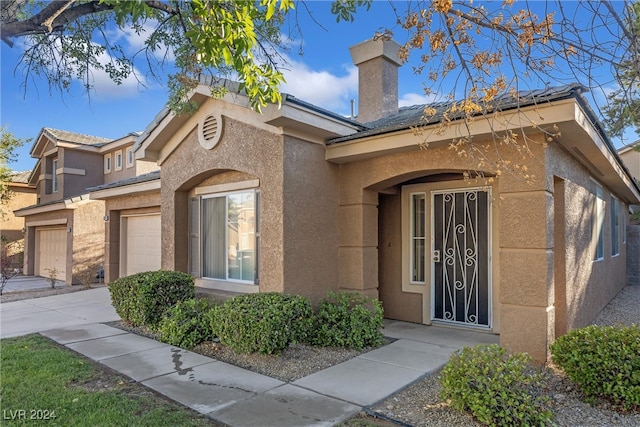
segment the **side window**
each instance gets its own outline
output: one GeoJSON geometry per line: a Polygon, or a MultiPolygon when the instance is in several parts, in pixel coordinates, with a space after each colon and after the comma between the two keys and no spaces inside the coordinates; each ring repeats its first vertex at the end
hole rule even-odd
{"type": "Polygon", "coordinates": [[[592,202],[591,223],[591,241],[594,248],[595,249],[593,259],[595,261],[604,259],[604,219],[605,213],[604,190],[602,185],[592,180],[590,189],[592,202]]]}
{"type": "Polygon", "coordinates": [[[52,192],[54,193],[58,191],[58,178],[57,174],[58,164],[58,159],[53,159],[52,162],[52,192]]]}
{"type": "Polygon", "coordinates": [[[611,245],[612,251],[611,255],[615,256],[619,255],[620,251],[620,227],[619,200],[615,197],[611,195],[611,245]]]}
{"type": "Polygon", "coordinates": [[[410,234],[411,238],[410,247],[410,275],[412,283],[425,284],[426,256],[426,193],[413,193],[410,202],[411,203],[410,234]]]}
{"type": "Polygon", "coordinates": [[[134,166],[134,162],[133,147],[129,147],[126,151],[126,167],[129,168],[134,166]]]}
{"type": "Polygon", "coordinates": [[[104,173],[107,174],[111,172],[111,154],[106,154],[104,157],[104,173]]]}
{"type": "Polygon", "coordinates": [[[123,168],[123,157],[122,150],[118,150],[120,151],[115,152],[115,170],[118,171],[122,170],[123,168]]]}

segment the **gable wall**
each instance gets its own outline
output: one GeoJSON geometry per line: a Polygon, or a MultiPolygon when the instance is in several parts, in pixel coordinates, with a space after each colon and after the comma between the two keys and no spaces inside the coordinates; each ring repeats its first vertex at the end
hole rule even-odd
{"type": "MultiPolygon", "coordinates": [[[[162,175],[161,197],[162,203],[161,209],[163,233],[162,238],[163,249],[162,258],[162,268],[187,272],[189,267],[188,216],[188,197],[191,190],[216,174],[233,170],[251,176],[260,180],[260,205],[259,218],[261,231],[260,264],[260,292],[283,291],[284,284],[283,235],[282,215],[283,209],[283,144],[281,135],[251,126],[224,116],[222,127],[222,139],[213,149],[204,149],[198,141],[198,129],[193,129],[161,166],[164,171],[171,171],[162,175]]],[[[226,176],[234,180],[233,174],[226,176]]],[[[201,107],[202,114],[206,109],[201,107]]]]}

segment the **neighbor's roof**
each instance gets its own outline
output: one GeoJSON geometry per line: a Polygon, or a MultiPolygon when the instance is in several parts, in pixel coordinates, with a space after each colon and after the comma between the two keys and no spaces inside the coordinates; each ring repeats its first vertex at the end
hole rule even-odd
{"type": "Polygon", "coordinates": [[[11,182],[16,183],[21,183],[28,184],[30,175],[31,175],[31,171],[15,171],[12,173],[12,177],[11,182]]]}
{"type": "Polygon", "coordinates": [[[57,142],[67,142],[85,145],[95,146],[99,147],[112,141],[112,138],[107,138],[88,135],[67,131],[49,128],[43,128],[42,133],[51,139],[57,142]]]}
{"type": "MultiPolygon", "coordinates": [[[[372,122],[364,123],[365,130],[352,134],[327,140],[327,144],[332,144],[398,131],[440,122],[443,118],[443,114],[452,106],[452,102],[441,102],[437,103],[417,105],[399,108],[398,112],[372,122]],[[435,114],[426,121],[424,112],[427,107],[435,109],[435,114]]],[[[574,97],[587,89],[576,83],[562,86],[537,90],[523,91],[519,92],[517,97],[510,95],[504,95],[497,98],[487,106],[488,111],[502,111],[520,108],[527,106],[574,97]]],[[[463,117],[463,112],[456,116],[450,113],[449,119],[455,120],[463,117]]]]}
{"type": "Polygon", "coordinates": [[[88,192],[92,192],[131,185],[160,179],[160,170],[156,170],[151,172],[130,178],[110,183],[88,188],[85,190],[88,192]]]}

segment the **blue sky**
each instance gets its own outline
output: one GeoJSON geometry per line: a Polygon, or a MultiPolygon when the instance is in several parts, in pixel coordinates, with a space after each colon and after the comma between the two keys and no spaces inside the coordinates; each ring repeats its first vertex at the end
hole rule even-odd
{"type": "MultiPolygon", "coordinates": [[[[15,70],[21,50],[17,43],[12,49],[0,42],[1,79],[0,122],[19,138],[35,139],[43,126],[116,139],[133,131],[142,131],[166,103],[166,89],[157,83],[149,82],[147,88],[142,88],[133,78],[119,87],[100,74],[95,74],[94,89],[89,99],[80,85],[75,85],[70,93],[50,92],[46,82],[31,75],[25,91],[24,78],[20,70],[15,70]]],[[[282,91],[332,111],[346,115],[350,113],[350,100],[357,97],[357,71],[351,61],[348,48],[373,36],[375,32],[387,27],[395,31],[399,42],[403,42],[404,34],[395,22],[395,18],[387,2],[375,2],[369,12],[359,12],[354,23],[338,23],[330,13],[330,1],[312,1],[307,3],[319,25],[311,22],[305,10],[298,11],[302,27],[303,55],[298,55],[299,44],[294,44],[287,58],[290,65],[285,73],[287,81],[282,91]]],[[[399,89],[400,105],[413,105],[428,102],[421,89],[424,76],[415,76],[409,63],[399,69],[399,89]]],[[[9,165],[15,170],[30,170],[36,162],[28,155],[32,143],[27,143],[18,152],[18,161],[9,165]]]]}

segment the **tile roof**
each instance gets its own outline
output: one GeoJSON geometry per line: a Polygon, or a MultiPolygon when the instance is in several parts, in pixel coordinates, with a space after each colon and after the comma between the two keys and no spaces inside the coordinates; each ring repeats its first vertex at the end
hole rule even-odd
{"type": "MultiPolygon", "coordinates": [[[[444,113],[453,104],[450,102],[438,102],[440,103],[417,105],[400,108],[397,113],[372,122],[364,123],[365,130],[349,135],[328,140],[327,144],[333,144],[369,136],[387,133],[427,124],[424,117],[424,110],[428,107],[435,108],[436,114],[430,118],[429,123],[437,123],[441,121],[444,113]]],[[[489,111],[503,111],[541,103],[573,97],[586,89],[577,83],[560,86],[537,90],[523,91],[519,92],[517,97],[509,95],[503,95],[487,106],[489,111]]],[[[457,117],[450,115],[451,119],[462,118],[462,113],[457,117]]]]}
{"type": "Polygon", "coordinates": [[[145,174],[110,183],[88,188],[86,190],[87,192],[91,192],[108,189],[130,185],[151,181],[160,179],[160,169],[152,172],[145,174]]]}
{"type": "Polygon", "coordinates": [[[43,128],[43,132],[48,137],[56,141],[64,141],[83,145],[87,145],[99,147],[113,141],[113,139],[82,134],[73,132],[49,128],[43,128]]]}
{"type": "Polygon", "coordinates": [[[13,172],[12,173],[12,177],[11,182],[18,183],[23,183],[27,184],[29,182],[29,178],[31,173],[31,171],[15,171],[13,172]]]}

